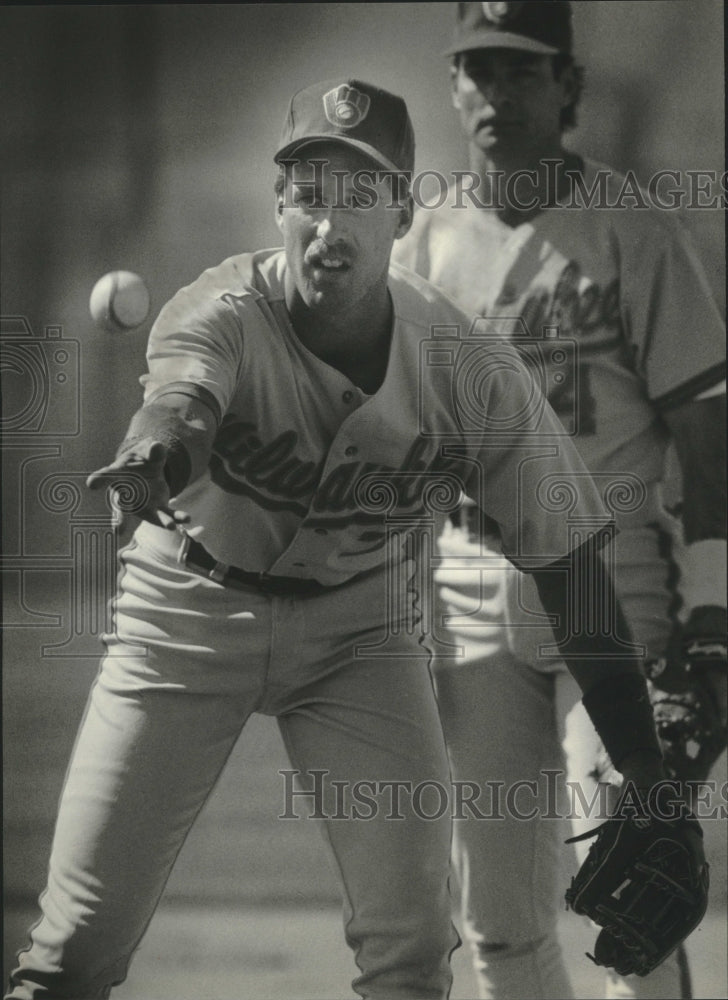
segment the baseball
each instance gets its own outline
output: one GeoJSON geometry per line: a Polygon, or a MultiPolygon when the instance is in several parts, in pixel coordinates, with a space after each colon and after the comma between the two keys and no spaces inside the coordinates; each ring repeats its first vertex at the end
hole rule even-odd
{"type": "Polygon", "coordinates": [[[125,271],[114,271],[106,274],[97,281],[91,293],[89,304],[90,312],[96,323],[108,332],[130,331],[140,326],[148,316],[150,307],[150,297],[149,292],[142,278],[133,272],[125,271]]]}

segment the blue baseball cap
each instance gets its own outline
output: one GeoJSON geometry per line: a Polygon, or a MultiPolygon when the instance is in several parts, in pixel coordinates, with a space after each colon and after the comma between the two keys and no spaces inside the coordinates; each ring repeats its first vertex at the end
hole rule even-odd
{"type": "Polygon", "coordinates": [[[407,108],[403,99],[371,84],[355,79],[338,79],[319,82],[295,93],[290,102],[280,141],[280,147],[274,157],[276,163],[291,157],[303,147],[314,142],[331,141],[356,149],[387,170],[411,173],[414,168],[414,132],[407,108]]]}

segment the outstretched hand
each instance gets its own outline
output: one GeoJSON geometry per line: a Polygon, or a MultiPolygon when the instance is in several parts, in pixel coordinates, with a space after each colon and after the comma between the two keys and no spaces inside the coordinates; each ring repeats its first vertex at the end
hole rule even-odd
{"type": "Polygon", "coordinates": [[[88,489],[110,488],[113,492],[114,502],[125,513],[130,513],[154,525],[173,530],[178,526],[189,522],[190,518],[185,512],[170,508],[170,493],[164,472],[168,451],[163,443],[149,438],[145,438],[136,442],[111,463],[91,473],[85,482],[88,489]]]}

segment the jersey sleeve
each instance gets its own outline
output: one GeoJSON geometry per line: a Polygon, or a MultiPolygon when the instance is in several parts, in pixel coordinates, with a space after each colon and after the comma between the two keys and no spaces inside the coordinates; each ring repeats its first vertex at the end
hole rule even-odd
{"type": "Polygon", "coordinates": [[[677,220],[668,217],[655,221],[654,216],[636,218],[637,213],[630,213],[629,230],[621,245],[622,318],[626,337],[634,356],[635,367],[645,381],[649,398],[657,408],[664,411],[679,406],[721,383],[725,378],[725,325],[711,291],[709,283],[689,236],[677,220]]]}
{"type": "Polygon", "coordinates": [[[162,310],[151,331],[147,352],[148,373],[139,379],[144,388],[144,403],[150,403],[167,393],[180,392],[199,399],[210,407],[219,422],[229,405],[241,375],[243,360],[243,334],[241,318],[227,298],[201,295],[194,285],[177,293],[162,310]]]}
{"type": "Polygon", "coordinates": [[[530,572],[554,562],[591,539],[602,547],[615,533],[613,512],[586,468],[575,445],[533,379],[515,368],[501,372],[494,378],[489,397],[486,421],[490,425],[479,446],[476,466],[467,485],[468,495],[497,526],[504,554],[519,569],[530,572]]]}

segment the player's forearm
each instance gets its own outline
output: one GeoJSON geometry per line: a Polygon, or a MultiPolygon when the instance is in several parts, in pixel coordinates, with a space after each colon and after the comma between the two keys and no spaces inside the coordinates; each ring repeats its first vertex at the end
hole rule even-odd
{"type": "Polygon", "coordinates": [[[683,487],[683,519],[685,540],[688,544],[710,539],[726,541],[726,397],[722,394],[702,400],[694,400],[664,414],[664,418],[672,434],[682,473],[683,487]]]}
{"type": "Polygon", "coordinates": [[[553,631],[561,653],[570,671],[585,695],[592,688],[619,673],[642,675],[641,661],[633,647],[631,634],[623,615],[609,574],[594,547],[587,543],[568,556],[533,574],[542,604],[555,621],[553,631]]]}
{"type": "Polygon", "coordinates": [[[662,775],[661,755],[641,661],[630,646],[631,636],[623,616],[610,578],[599,556],[589,544],[556,563],[533,574],[544,609],[555,618],[554,635],[567,666],[583,692],[583,704],[596,728],[615,767],[632,780],[642,778],[657,781],[662,775]]]}
{"type": "Polygon", "coordinates": [[[693,634],[725,634],[726,582],[727,565],[726,554],[726,409],[725,394],[701,400],[694,400],[663,415],[673,437],[681,468],[683,491],[682,516],[686,546],[680,555],[680,578],[678,586],[684,607],[691,615],[693,634]]]}
{"type": "Polygon", "coordinates": [[[215,428],[212,415],[204,405],[193,399],[176,395],[164,397],[161,401],[142,407],[131,420],[128,431],[117,452],[119,456],[145,441],[159,441],[167,447],[167,458],[165,464],[165,475],[173,498],[204,472],[208,465],[215,428]]]}

